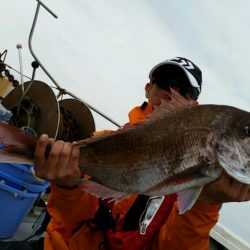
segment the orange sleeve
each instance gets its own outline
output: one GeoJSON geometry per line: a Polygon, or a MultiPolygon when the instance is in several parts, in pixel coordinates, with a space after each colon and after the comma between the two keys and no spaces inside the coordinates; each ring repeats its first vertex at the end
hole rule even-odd
{"type": "Polygon", "coordinates": [[[55,231],[60,231],[64,239],[70,238],[72,229],[76,228],[81,222],[88,220],[94,217],[95,213],[98,208],[98,199],[95,197],[85,192],[81,187],[72,189],[64,189],[56,186],[52,184],[51,187],[51,192],[47,207],[47,209],[52,218],[51,222],[48,226],[48,233],[55,231]]]}
{"type": "Polygon", "coordinates": [[[158,235],[155,239],[153,243],[154,245],[153,249],[160,250],[167,249],[176,250],[183,249],[187,250],[191,250],[209,249],[209,235],[210,231],[214,226],[218,220],[219,212],[219,205],[210,205],[197,201],[193,208],[189,211],[179,216],[178,206],[177,201],[175,204],[165,224],[162,226],[158,235]]]}

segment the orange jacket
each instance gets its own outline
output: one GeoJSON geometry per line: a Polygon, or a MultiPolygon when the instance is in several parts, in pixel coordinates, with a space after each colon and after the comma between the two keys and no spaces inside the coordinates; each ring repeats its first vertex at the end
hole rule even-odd
{"type": "MultiPolygon", "coordinates": [[[[65,189],[52,185],[51,188],[51,194],[48,203],[47,209],[52,218],[47,228],[47,232],[45,238],[45,250],[96,250],[100,249],[104,242],[103,232],[95,229],[95,225],[92,220],[99,206],[99,202],[97,198],[87,193],[81,188],[69,189],[65,189]]],[[[197,250],[204,249],[208,249],[209,245],[209,232],[216,223],[218,219],[219,206],[215,205],[208,205],[197,201],[191,210],[179,216],[177,201],[174,205],[169,216],[149,243],[147,249],[158,250],[168,249],[172,250],[187,249],[197,250]]],[[[138,196],[132,195],[129,199],[125,199],[115,204],[112,210],[112,217],[119,218],[116,223],[115,230],[120,232],[124,218],[127,212],[138,196]]],[[[142,107],[135,107],[129,114],[130,124],[134,124],[143,120],[147,114],[152,111],[152,107],[144,103],[142,107]]]]}

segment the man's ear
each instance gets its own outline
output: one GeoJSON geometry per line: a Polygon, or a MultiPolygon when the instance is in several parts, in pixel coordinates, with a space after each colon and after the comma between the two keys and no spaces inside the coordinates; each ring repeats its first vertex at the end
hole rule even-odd
{"type": "Polygon", "coordinates": [[[151,83],[147,83],[145,86],[145,97],[148,98],[149,98],[149,93],[152,87],[152,84],[151,83]]]}

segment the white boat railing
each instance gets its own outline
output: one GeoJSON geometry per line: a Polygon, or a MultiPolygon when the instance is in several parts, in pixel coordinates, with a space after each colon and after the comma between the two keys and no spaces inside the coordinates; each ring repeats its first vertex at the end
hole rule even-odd
{"type": "Polygon", "coordinates": [[[210,235],[213,239],[222,245],[226,248],[230,250],[250,250],[250,242],[247,241],[240,237],[229,229],[218,222],[211,232],[210,235]]]}

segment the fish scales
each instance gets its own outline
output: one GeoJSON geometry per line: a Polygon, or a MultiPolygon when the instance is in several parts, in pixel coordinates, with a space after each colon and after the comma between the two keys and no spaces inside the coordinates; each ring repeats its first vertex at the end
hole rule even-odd
{"type": "Polygon", "coordinates": [[[80,164],[83,171],[93,176],[100,183],[115,189],[123,190],[126,192],[135,192],[144,193],[149,189],[169,178],[192,167],[205,165],[203,164],[216,161],[216,143],[219,138],[221,129],[225,129],[226,125],[222,123],[234,110],[230,107],[214,105],[201,105],[193,108],[167,114],[162,117],[144,124],[138,125],[130,129],[124,130],[89,144],[81,150],[80,164]]]}

